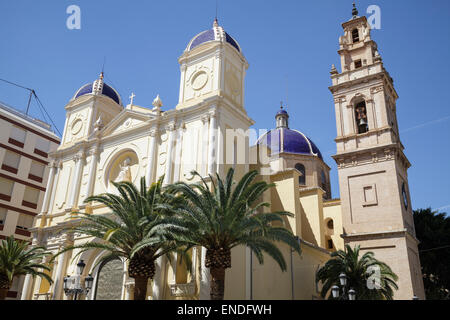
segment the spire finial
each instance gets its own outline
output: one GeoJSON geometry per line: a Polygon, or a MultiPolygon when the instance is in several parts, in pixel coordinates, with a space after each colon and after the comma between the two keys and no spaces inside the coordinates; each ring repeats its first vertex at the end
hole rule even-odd
{"type": "Polygon", "coordinates": [[[355,2],[353,2],[352,14],[354,18],[355,17],[358,15],[358,10],[357,10],[355,2]]]}

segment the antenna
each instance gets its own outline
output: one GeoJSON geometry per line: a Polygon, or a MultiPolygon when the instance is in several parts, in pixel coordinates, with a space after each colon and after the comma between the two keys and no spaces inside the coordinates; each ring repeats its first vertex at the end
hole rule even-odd
{"type": "Polygon", "coordinates": [[[216,0],[216,13],[215,18],[217,21],[218,17],[218,0],[216,0]]]}
{"type": "Polygon", "coordinates": [[[288,76],[286,73],[285,77],[286,83],[286,99],[285,97],[286,101],[286,111],[290,111],[287,109],[289,108],[288,95],[288,76]]]}
{"type": "Polygon", "coordinates": [[[102,73],[103,75],[104,71],[106,60],[106,56],[104,56],[104,59],[102,69],[102,73]]]}

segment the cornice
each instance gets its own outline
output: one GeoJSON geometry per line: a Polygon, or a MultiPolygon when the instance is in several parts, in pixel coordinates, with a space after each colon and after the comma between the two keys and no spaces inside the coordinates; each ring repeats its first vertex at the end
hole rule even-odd
{"type": "Polygon", "coordinates": [[[416,242],[417,245],[421,242],[405,228],[406,229],[392,230],[383,231],[375,232],[360,233],[348,234],[343,234],[340,236],[344,239],[352,239],[352,241],[355,241],[356,239],[361,240],[374,239],[374,237],[379,238],[387,237],[391,236],[404,236],[409,238],[416,242]]]}

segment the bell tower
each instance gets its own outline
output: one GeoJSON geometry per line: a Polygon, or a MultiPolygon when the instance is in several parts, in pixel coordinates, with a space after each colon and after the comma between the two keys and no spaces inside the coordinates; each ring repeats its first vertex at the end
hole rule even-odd
{"type": "Polygon", "coordinates": [[[354,4],[351,19],[342,24],[344,35],[339,38],[339,52],[341,63],[341,73],[333,65],[330,72],[333,85],[329,88],[334,97],[337,131],[337,153],[333,157],[338,165],[339,181],[341,197],[344,242],[353,246],[360,245],[362,252],[373,251],[377,259],[388,264],[399,277],[398,284],[399,290],[395,292],[394,298],[409,300],[416,296],[421,299],[425,298],[420,264],[409,191],[407,170],[410,166],[400,139],[396,116],[396,101],[398,97],[394,87],[394,81],[384,67],[376,43],[372,40],[370,27],[365,16],[360,17],[354,4]]]}

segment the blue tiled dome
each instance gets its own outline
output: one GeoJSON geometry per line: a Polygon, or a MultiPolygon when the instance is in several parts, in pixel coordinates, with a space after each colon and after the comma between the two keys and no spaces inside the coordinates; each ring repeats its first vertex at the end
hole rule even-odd
{"type": "Polygon", "coordinates": [[[258,145],[266,145],[270,148],[272,153],[275,154],[285,152],[287,153],[302,154],[318,156],[319,158],[323,160],[322,155],[320,151],[314,143],[305,135],[299,131],[286,128],[278,128],[272,130],[268,132],[264,135],[258,140],[258,145]]]}
{"type": "Polygon", "coordinates": [[[102,89],[101,94],[110,98],[116,102],[117,104],[122,105],[122,102],[120,96],[116,90],[110,86],[108,84],[104,83],[102,79],[99,79],[92,83],[87,84],[81,87],[76,93],[73,98],[74,99],[84,95],[91,94],[95,92],[95,87],[101,85],[102,89]]]}
{"type": "Polygon", "coordinates": [[[229,43],[232,46],[239,52],[241,52],[241,49],[237,41],[232,38],[228,33],[226,33],[222,27],[218,25],[217,20],[215,20],[212,29],[204,31],[195,36],[189,43],[185,51],[189,51],[199,46],[204,43],[212,41],[220,41],[229,43]]]}
{"type": "Polygon", "coordinates": [[[270,131],[258,139],[257,144],[260,145],[267,145],[271,150],[272,154],[283,153],[283,152],[297,154],[303,154],[316,156],[323,160],[320,150],[317,147],[309,138],[300,131],[289,129],[287,119],[289,116],[286,110],[281,108],[276,115],[277,121],[279,118],[287,120],[277,122],[277,128],[270,131]]]}

